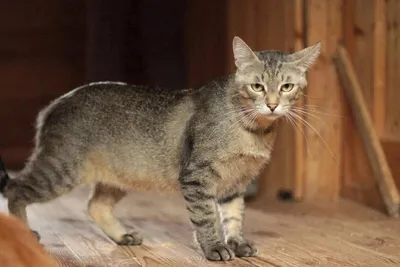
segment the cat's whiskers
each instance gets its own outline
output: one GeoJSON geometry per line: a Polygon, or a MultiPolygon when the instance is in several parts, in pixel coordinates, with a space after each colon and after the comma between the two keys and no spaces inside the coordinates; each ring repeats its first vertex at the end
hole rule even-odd
{"type": "MultiPolygon", "coordinates": [[[[229,127],[225,129],[224,134],[229,134],[229,132],[239,124],[242,123],[248,119],[253,115],[254,111],[253,109],[247,111],[249,111],[249,112],[233,123],[229,125],[229,127]]],[[[237,110],[235,109],[223,114],[223,118],[225,118],[232,115],[239,115],[241,111],[239,109],[237,110]]],[[[213,127],[211,132],[208,133],[209,138],[212,138],[213,135],[217,130],[218,129],[213,127]]],[[[218,116],[217,119],[218,121],[218,116]]]]}
{"type": "Polygon", "coordinates": [[[289,110],[290,111],[286,112],[295,118],[306,127],[307,127],[315,132],[323,142],[326,147],[334,159],[334,160],[338,160],[337,159],[335,155],[330,148],[327,142],[322,136],[310,123],[305,120],[300,116],[289,110]]]}
{"type": "Polygon", "coordinates": [[[304,115],[319,121],[320,122],[326,127],[327,127],[327,124],[317,116],[314,114],[313,114],[309,111],[304,110],[295,108],[292,108],[291,111],[297,113],[301,116],[304,115]]]}
{"type": "Polygon", "coordinates": [[[336,116],[341,117],[345,117],[345,116],[335,113],[330,112],[330,110],[325,108],[325,107],[320,106],[316,105],[307,104],[300,107],[296,107],[296,108],[305,109],[319,113],[325,115],[336,116]],[[321,110],[318,110],[319,109],[321,110]]]}
{"type": "Polygon", "coordinates": [[[301,132],[305,140],[308,155],[311,156],[311,153],[309,147],[307,138],[303,129],[302,130],[302,125],[301,125],[292,117],[290,113],[288,113],[285,115],[285,119],[291,124],[294,129],[294,130],[299,129],[301,132]]]}

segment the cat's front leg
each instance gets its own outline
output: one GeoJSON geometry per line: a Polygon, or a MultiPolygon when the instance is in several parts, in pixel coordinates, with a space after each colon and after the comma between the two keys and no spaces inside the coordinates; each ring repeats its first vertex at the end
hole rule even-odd
{"type": "Polygon", "coordinates": [[[220,212],[221,222],[223,228],[225,239],[226,244],[234,251],[236,256],[241,257],[248,257],[256,255],[257,250],[252,242],[245,239],[243,235],[244,204],[244,194],[242,193],[235,192],[226,195],[218,199],[218,208],[220,212]]]}
{"type": "Polygon", "coordinates": [[[220,231],[218,223],[218,216],[216,204],[216,186],[212,183],[218,178],[208,166],[198,166],[194,164],[190,164],[181,174],[180,181],[182,192],[186,202],[187,209],[190,214],[190,219],[195,229],[196,239],[208,260],[217,261],[225,261],[232,260],[235,254],[223,241],[220,235],[220,231]]]}

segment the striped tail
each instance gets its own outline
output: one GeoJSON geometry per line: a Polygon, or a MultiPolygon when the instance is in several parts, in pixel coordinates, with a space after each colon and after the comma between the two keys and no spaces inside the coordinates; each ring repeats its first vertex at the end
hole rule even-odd
{"type": "Polygon", "coordinates": [[[4,190],[10,179],[10,178],[7,172],[6,171],[3,160],[2,159],[0,155],[0,193],[4,193],[4,190]]]}

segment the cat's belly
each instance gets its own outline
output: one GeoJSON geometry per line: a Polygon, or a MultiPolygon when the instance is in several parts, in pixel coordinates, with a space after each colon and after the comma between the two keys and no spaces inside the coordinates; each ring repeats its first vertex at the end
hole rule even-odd
{"type": "Polygon", "coordinates": [[[136,166],[128,162],[124,162],[122,158],[118,164],[113,163],[110,159],[111,157],[103,153],[90,153],[86,158],[79,172],[79,176],[83,183],[102,183],[118,187],[127,191],[148,191],[171,192],[179,191],[179,186],[178,179],[180,170],[177,168],[172,168],[173,164],[167,167],[163,166],[158,166],[149,162],[140,166],[136,166]]]}

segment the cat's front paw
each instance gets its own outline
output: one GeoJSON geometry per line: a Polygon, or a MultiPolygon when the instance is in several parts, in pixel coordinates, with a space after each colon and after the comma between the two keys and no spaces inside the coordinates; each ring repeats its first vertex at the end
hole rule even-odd
{"type": "Polygon", "coordinates": [[[247,240],[240,240],[232,239],[227,241],[228,245],[234,252],[236,257],[248,257],[255,256],[257,253],[258,252],[256,248],[252,242],[247,240]]]}
{"type": "Polygon", "coordinates": [[[133,233],[126,234],[122,236],[121,236],[120,240],[115,240],[115,241],[118,245],[129,246],[134,246],[141,245],[143,240],[142,236],[139,233],[135,232],[131,232],[133,233]]]}
{"type": "Polygon", "coordinates": [[[204,253],[207,259],[211,261],[229,261],[233,259],[235,255],[234,253],[227,245],[223,244],[218,244],[205,249],[204,248],[204,253]]]}

